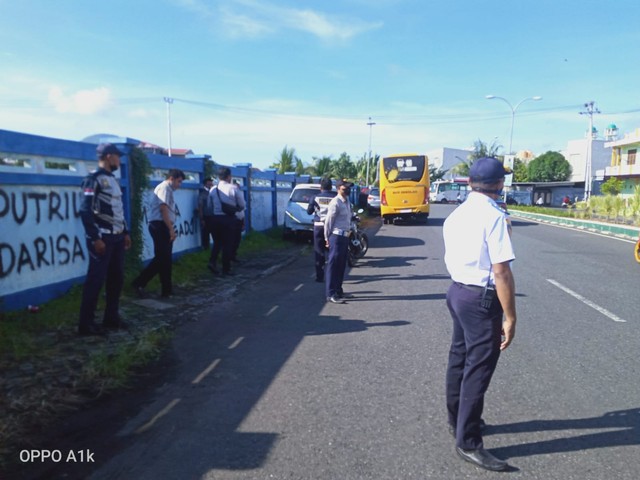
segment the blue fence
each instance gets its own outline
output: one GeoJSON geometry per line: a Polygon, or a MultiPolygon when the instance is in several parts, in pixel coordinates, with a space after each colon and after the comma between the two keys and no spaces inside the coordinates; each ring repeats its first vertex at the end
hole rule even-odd
{"type": "MultiPolygon", "coordinates": [[[[82,282],[86,274],[88,259],[83,229],[79,216],[81,198],[80,185],[81,179],[97,167],[96,145],[0,130],[0,309],[5,310],[23,308],[30,304],[37,304],[62,295],[73,285],[82,282]]],[[[175,256],[200,249],[200,226],[197,214],[197,194],[204,178],[205,164],[210,156],[171,157],[155,154],[147,154],[153,170],[150,180],[150,189],[145,193],[143,203],[146,207],[157,184],[165,179],[168,169],[178,168],[184,171],[187,177],[181,189],[175,193],[178,237],[174,246],[175,256]]],[[[250,164],[230,166],[233,176],[240,184],[247,203],[246,220],[247,231],[263,231],[282,225],[288,197],[295,184],[310,182],[312,178],[252,169],[250,164]]],[[[129,157],[125,155],[121,160],[121,167],[116,173],[123,191],[125,214],[129,222],[131,217],[129,157]]],[[[125,153],[141,142],[133,139],[108,137],[103,140],[116,144],[125,153]]],[[[152,258],[152,242],[145,225],[142,261],[152,258]]]]}

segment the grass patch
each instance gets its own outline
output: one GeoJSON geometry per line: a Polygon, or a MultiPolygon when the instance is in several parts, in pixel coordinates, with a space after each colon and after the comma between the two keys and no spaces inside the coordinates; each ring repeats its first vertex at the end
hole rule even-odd
{"type": "Polygon", "coordinates": [[[111,351],[106,347],[92,354],[84,371],[80,384],[90,386],[92,390],[96,390],[100,393],[126,386],[133,370],[146,364],[158,358],[165,343],[172,337],[167,330],[156,330],[147,333],[142,337],[131,343],[121,344],[111,351]]]}
{"type": "MultiPolygon", "coordinates": [[[[6,355],[17,360],[45,354],[38,337],[47,332],[53,332],[63,329],[75,328],[77,324],[82,293],[82,285],[75,285],[64,296],[41,305],[39,312],[33,313],[23,310],[0,313],[0,355],[6,355]]],[[[210,252],[207,250],[186,254],[180,257],[173,265],[172,277],[175,284],[185,287],[195,285],[200,276],[210,276],[203,267],[208,263],[210,252]]],[[[282,228],[274,228],[263,232],[251,232],[243,238],[239,251],[240,256],[248,256],[268,250],[289,248],[290,244],[282,240],[282,228]]],[[[130,283],[140,271],[127,271],[125,275],[124,295],[134,296],[130,283]]],[[[149,285],[149,289],[159,289],[159,280],[156,276],[149,285]]],[[[104,306],[104,297],[100,294],[98,310],[102,310],[104,306]]]]}

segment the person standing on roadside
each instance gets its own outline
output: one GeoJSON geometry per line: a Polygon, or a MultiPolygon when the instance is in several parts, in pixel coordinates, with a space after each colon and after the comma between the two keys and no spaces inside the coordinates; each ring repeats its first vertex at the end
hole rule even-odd
{"type": "Polygon", "coordinates": [[[206,225],[205,216],[208,214],[207,207],[209,192],[213,185],[213,179],[209,177],[205,179],[205,180],[199,190],[198,195],[198,215],[200,223],[201,239],[201,243],[203,250],[208,250],[210,246],[210,233],[206,225]]]}
{"type": "MultiPolygon", "coordinates": [[[[240,263],[240,261],[237,257],[237,255],[242,238],[242,231],[244,230],[245,218],[245,214],[246,202],[242,202],[245,203],[245,207],[235,213],[235,218],[236,220],[234,225],[233,240],[233,245],[231,255],[231,261],[235,263],[240,263]]],[[[244,201],[244,195],[238,182],[234,179],[232,183],[237,195],[241,197],[244,201]]]]}
{"type": "Polygon", "coordinates": [[[154,191],[149,210],[147,213],[149,222],[148,228],[154,244],[154,258],[132,283],[139,296],[145,297],[144,288],[155,275],[159,275],[161,286],[161,297],[168,298],[173,295],[172,278],[172,253],[173,243],[177,236],[174,226],[175,222],[175,207],[174,192],[180,188],[185,177],[184,171],[177,169],[171,169],[166,180],[157,185],[154,191]]]}
{"type": "Polygon", "coordinates": [[[210,200],[213,206],[213,214],[210,227],[214,242],[209,262],[208,267],[214,274],[218,274],[217,265],[217,258],[222,251],[222,275],[234,275],[231,271],[231,261],[233,253],[235,225],[238,223],[235,214],[239,211],[244,210],[245,206],[244,195],[231,184],[231,170],[227,167],[221,167],[218,173],[219,183],[210,190],[210,200]]]}
{"type": "Polygon", "coordinates": [[[472,191],[467,198],[444,222],[445,263],[453,281],[447,293],[447,305],[453,321],[453,330],[446,377],[446,402],[448,414],[449,430],[456,440],[456,452],[464,460],[487,470],[502,471],[509,468],[507,463],[485,450],[482,437],[484,398],[502,350],[506,349],[514,339],[516,325],[515,284],[510,264],[515,259],[506,214],[496,203],[502,193],[506,171],[501,162],[494,158],[485,157],[476,160],[471,166],[469,176],[472,191]]]}
{"type": "Polygon", "coordinates": [[[337,182],[337,194],[329,203],[324,225],[325,246],[329,249],[325,273],[325,291],[327,301],[336,304],[343,304],[348,296],[344,293],[342,285],[347,264],[349,235],[351,225],[352,211],[349,197],[352,185],[354,184],[343,179],[337,182]]]}
{"type": "Polygon", "coordinates": [[[315,262],[316,281],[321,283],[325,281],[325,272],[326,254],[327,250],[324,229],[324,225],[330,201],[336,196],[336,192],[332,192],[332,183],[330,177],[323,177],[320,182],[321,192],[311,197],[308,204],[307,214],[314,215],[313,221],[314,221],[313,239],[315,262]]]}
{"type": "Polygon", "coordinates": [[[88,271],[83,287],[78,330],[79,335],[102,335],[105,329],[115,330],[128,328],[119,313],[119,301],[124,279],[124,265],[125,251],[131,247],[131,241],[124,216],[122,193],[118,181],[112,173],[119,169],[121,157],[125,155],[113,144],[101,144],[97,146],[98,169],[82,181],[83,198],[80,208],[80,215],[85,232],[89,260],[88,271]],[[94,318],[100,291],[106,280],[106,303],[103,320],[102,328],[95,323],[94,318]]]}

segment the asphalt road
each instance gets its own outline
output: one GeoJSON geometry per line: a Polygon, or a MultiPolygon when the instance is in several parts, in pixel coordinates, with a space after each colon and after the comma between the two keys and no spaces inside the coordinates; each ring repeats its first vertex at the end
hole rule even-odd
{"type": "Polygon", "coordinates": [[[343,306],[324,303],[323,285],[313,282],[313,258],[305,257],[262,281],[246,286],[239,296],[214,311],[203,311],[201,321],[183,326],[173,344],[177,362],[165,384],[149,394],[147,403],[116,433],[117,453],[108,460],[102,458],[91,479],[471,479],[496,478],[586,480],[637,479],[640,473],[639,301],[640,267],[632,258],[632,244],[566,229],[514,220],[515,264],[519,319],[515,342],[502,356],[486,399],[484,417],[489,425],[484,446],[516,467],[512,473],[488,473],[461,461],[454,453],[454,444],[447,431],[444,403],[444,378],[451,327],[444,296],[450,282],[443,262],[442,221],[455,206],[435,205],[429,225],[383,225],[371,239],[369,254],[348,275],[344,289],[356,297],[343,306]]]}

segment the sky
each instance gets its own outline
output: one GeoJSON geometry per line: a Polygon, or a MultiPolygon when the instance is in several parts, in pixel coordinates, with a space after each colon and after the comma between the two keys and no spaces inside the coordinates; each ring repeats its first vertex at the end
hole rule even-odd
{"type": "Polygon", "coordinates": [[[249,163],[262,170],[277,161],[283,148],[293,148],[306,165],[323,156],[339,157],[345,151],[355,161],[371,150],[372,154],[421,153],[444,147],[471,148],[475,140],[502,145],[501,153],[508,153],[514,107],[513,151],[530,150],[537,154],[565,149],[568,141],[584,138],[590,122],[584,104],[593,100],[600,113],[592,116],[600,135],[613,122],[623,135],[640,127],[640,29],[634,19],[640,18],[640,3],[636,0],[437,0],[112,0],[105,2],[78,0],[0,0],[0,64],[0,129],[78,141],[101,132],[169,147],[169,123],[172,148],[187,148],[223,164],[249,163]],[[488,101],[487,94],[502,97],[488,101]]]}

